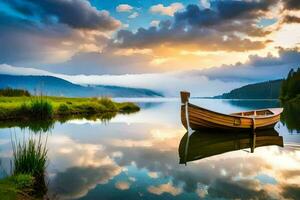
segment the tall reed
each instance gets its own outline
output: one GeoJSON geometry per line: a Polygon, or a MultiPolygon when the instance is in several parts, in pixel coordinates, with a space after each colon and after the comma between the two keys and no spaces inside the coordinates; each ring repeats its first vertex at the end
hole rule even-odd
{"type": "Polygon", "coordinates": [[[25,116],[31,119],[38,120],[43,120],[47,119],[48,120],[52,118],[53,116],[53,107],[52,105],[45,97],[41,96],[35,96],[34,98],[33,96],[30,102],[31,103],[23,103],[20,107],[18,111],[18,115],[25,116]]]}
{"type": "Polygon", "coordinates": [[[48,119],[52,118],[53,113],[53,109],[52,105],[46,98],[41,95],[42,96],[37,96],[32,99],[30,105],[30,111],[32,118],[41,119],[48,119]]]}
{"type": "Polygon", "coordinates": [[[35,181],[34,187],[37,191],[41,193],[45,192],[46,188],[45,179],[45,174],[47,162],[47,150],[46,146],[47,142],[47,135],[45,140],[46,141],[42,140],[41,133],[38,135],[32,135],[27,138],[26,139],[24,135],[23,141],[18,140],[15,135],[14,140],[12,137],[13,160],[13,175],[24,174],[28,174],[34,177],[34,183],[35,181]]]}
{"type": "Polygon", "coordinates": [[[106,97],[101,97],[98,101],[99,104],[103,106],[104,106],[105,109],[109,111],[117,111],[117,109],[116,105],[110,98],[106,97]]]}

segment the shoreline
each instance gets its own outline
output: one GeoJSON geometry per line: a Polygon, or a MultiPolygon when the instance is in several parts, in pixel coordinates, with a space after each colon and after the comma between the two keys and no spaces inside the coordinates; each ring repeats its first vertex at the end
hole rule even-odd
{"type": "Polygon", "coordinates": [[[64,97],[42,96],[33,96],[29,97],[0,97],[0,122],[22,120],[27,121],[50,120],[63,120],[67,118],[81,118],[85,116],[92,116],[102,118],[100,117],[109,114],[113,114],[124,113],[128,114],[136,112],[140,110],[140,108],[137,104],[130,102],[116,102],[111,99],[106,97],[98,98],[72,98],[64,97]]]}

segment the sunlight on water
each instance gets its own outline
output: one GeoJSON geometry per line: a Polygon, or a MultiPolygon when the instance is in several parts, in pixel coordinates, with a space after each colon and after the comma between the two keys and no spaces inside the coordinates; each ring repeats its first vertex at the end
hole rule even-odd
{"type": "MultiPolygon", "coordinates": [[[[204,145],[195,146],[195,152],[202,152],[197,158],[206,157],[204,158],[189,162],[185,165],[180,164],[179,145],[184,143],[185,130],[181,124],[180,117],[180,103],[178,99],[154,100],[138,99],[137,102],[143,107],[140,112],[129,115],[118,115],[106,124],[98,120],[93,121],[85,120],[72,120],[62,124],[57,121],[48,135],[48,143],[47,141],[49,160],[47,170],[49,196],[61,199],[110,199],[121,199],[129,197],[133,199],[196,199],[203,198],[214,199],[219,198],[232,199],[236,198],[249,199],[286,199],[295,197],[295,192],[300,186],[300,138],[299,129],[290,130],[287,125],[277,124],[276,129],[283,138],[284,148],[274,145],[258,147],[253,153],[249,153],[250,149],[236,150],[205,157],[203,151],[204,145]]],[[[225,113],[230,113],[236,111],[280,106],[278,101],[243,101],[192,99],[192,103],[214,110],[225,113]]],[[[22,134],[28,134],[29,130],[16,128],[0,128],[0,148],[1,168],[0,172],[2,177],[9,172],[10,167],[9,160],[12,156],[11,141],[11,134],[15,132],[22,138],[22,134]]],[[[213,135],[204,141],[200,138],[200,142],[208,142],[215,139],[213,135]]],[[[129,99],[117,99],[122,102],[129,99]]]]}

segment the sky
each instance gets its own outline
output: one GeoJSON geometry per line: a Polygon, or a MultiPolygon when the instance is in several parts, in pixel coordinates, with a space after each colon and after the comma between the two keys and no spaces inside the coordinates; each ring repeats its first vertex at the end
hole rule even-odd
{"type": "Polygon", "coordinates": [[[161,91],[170,95],[174,95],[180,90],[185,89],[204,96],[216,95],[244,84],[276,79],[285,77],[290,69],[300,67],[300,0],[294,0],[131,0],[5,0],[1,0],[0,5],[0,73],[15,74],[48,74],[64,78],[75,83],[84,84],[100,84],[136,87],[144,87],[161,91]]]}

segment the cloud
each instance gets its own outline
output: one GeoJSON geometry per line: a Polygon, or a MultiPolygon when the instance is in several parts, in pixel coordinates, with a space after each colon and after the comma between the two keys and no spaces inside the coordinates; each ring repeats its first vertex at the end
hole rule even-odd
{"type": "Polygon", "coordinates": [[[205,8],[210,8],[210,4],[211,5],[209,0],[200,0],[200,4],[205,8]]]}
{"type": "Polygon", "coordinates": [[[228,1],[217,1],[213,3],[213,8],[207,9],[201,9],[196,5],[188,5],[185,11],[176,13],[175,18],[175,22],[176,26],[188,25],[199,28],[204,27],[210,27],[216,30],[223,31],[236,31],[251,35],[261,31],[258,27],[254,25],[256,20],[260,17],[264,15],[263,13],[267,11],[274,1],[234,1],[230,0],[228,1]],[[251,28],[250,30],[243,28],[246,24],[251,28]],[[240,30],[239,31],[238,27],[243,29],[240,30]]]}
{"type": "MultiPolygon", "coordinates": [[[[169,151],[164,151],[163,155],[160,151],[153,151],[153,149],[139,148],[135,151],[132,151],[132,148],[122,149],[124,155],[120,164],[125,166],[133,162],[140,169],[156,170],[160,173],[162,177],[167,176],[172,178],[172,183],[168,187],[172,186],[185,192],[193,192],[201,190],[201,195],[205,195],[208,199],[213,198],[219,198],[222,196],[232,199],[243,197],[242,199],[254,199],[257,195],[259,199],[268,199],[272,197],[279,200],[281,195],[276,193],[283,185],[287,185],[290,180],[294,179],[295,184],[298,179],[296,174],[288,179],[282,173],[291,168],[296,170],[299,160],[295,154],[296,149],[287,152],[277,147],[269,147],[256,149],[256,154],[250,156],[246,152],[240,151],[228,153],[189,163],[187,168],[182,171],[182,166],[176,165],[177,157],[172,152],[178,147],[176,146],[169,151]],[[266,174],[276,180],[278,183],[271,187],[262,180],[257,177],[261,174],[266,174]],[[231,165],[245,156],[248,158],[239,165],[231,165]],[[286,160],[290,165],[279,164],[282,159],[286,160]],[[200,167],[203,173],[197,173],[200,167]],[[266,156],[266,152],[269,159],[265,160],[266,156]],[[241,193],[238,191],[244,191],[241,193]]],[[[150,186],[155,194],[161,194],[168,189],[164,186],[159,185],[157,186],[150,186]]],[[[168,145],[172,142],[168,140],[168,145]]],[[[173,143],[177,144],[176,139],[173,143]]],[[[154,146],[160,146],[158,143],[154,146]]]]}
{"type": "Polygon", "coordinates": [[[2,2],[7,4],[7,6],[19,13],[27,16],[33,16],[35,14],[34,9],[34,8],[31,4],[21,3],[20,1],[14,0],[3,0],[2,2]]]}
{"type": "Polygon", "coordinates": [[[16,75],[46,75],[53,76],[56,74],[47,71],[38,69],[26,67],[15,67],[10,65],[4,64],[0,64],[0,72],[1,74],[16,75]]]}
{"type": "Polygon", "coordinates": [[[164,184],[163,184],[156,186],[152,186],[148,187],[148,191],[151,193],[158,195],[160,195],[164,193],[168,193],[174,196],[176,196],[180,194],[181,192],[182,194],[182,189],[180,188],[174,187],[171,182],[164,184]]]}
{"type": "MultiPolygon", "coordinates": [[[[278,56],[274,56],[270,54],[266,57],[262,57],[254,55],[249,57],[249,61],[243,64],[242,63],[238,63],[234,65],[226,65],[219,67],[205,70],[199,71],[197,72],[202,75],[210,78],[215,79],[226,81],[248,81],[253,82],[264,81],[272,79],[278,79],[285,78],[288,73],[293,67],[294,69],[299,67],[300,59],[300,51],[296,48],[291,49],[279,49],[278,56]]],[[[194,71],[190,73],[196,73],[194,71]]]]}
{"type": "Polygon", "coordinates": [[[73,74],[85,74],[89,75],[94,74],[94,75],[105,74],[124,74],[124,72],[129,73],[139,73],[154,72],[156,69],[150,69],[147,67],[152,60],[152,56],[148,54],[143,51],[127,50],[129,51],[118,51],[107,49],[105,49],[101,52],[88,52],[78,53],[74,55],[71,59],[58,65],[54,64],[42,67],[43,69],[54,72],[58,73],[73,74]],[[85,68],[81,67],[85,65],[85,68]]]}
{"type": "Polygon", "coordinates": [[[288,15],[284,17],[282,23],[288,23],[286,24],[293,23],[300,23],[300,17],[288,15]]]}
{"type": "Polygon", "coordinates": [[[268,199],[269,197],[268,192],[263,190],[263,189],[259,190],[259,182],[255,180],[236,180],[234,181],[230,180],[226,180],[226,178],[220,178],[215,180],[209,188],[208,191],[208,197],[216,198],[235,199],[256,199],[254,198],[261,199],[268,199]]]}
{"type": "Polygon", "coordinates": [[[149,177],[155,179],[159,178],[159,174],[156,172],[149,172],[148,175],[149,177]]]}
{"type": "Polygon", "coordinates": [[[68,1],[64,0],[42,0],[44,1],[34,0],[30,1],[30,3],[21,3],[15,0],[7,0],[5,1],[10,7],[15,9],[15,11],[20,12],[20,9],[16,9],[21,6],[23,9],[21,10],[22,14],[29,16],[33,15],[33,13],[24,12],[24,9],[29,8],[33,8],[34,10],[33,12],[40,17],[46,22],[51,22],[51,18],[56,17],[57,22],[65,24],[73,28],[86,29],[95,29],[105,31],[109,31],[114,30],[120,27],[121,23],[117,20],[111,17],[107,11],[100,11],[91,5],[89,1],[79,0],[68,1]]]}
{"type": "Polygon", "coordinates": [[[105,85],[122,86],[126,87],[145,88],[151,89],[162,92],[168,96],[178,96],[180,90],[187,90],[192,91],[193,95],[204,96],[214,96],[224,92],[242,86],[244,83],[237,82],[225,83],[223,81],[215,80],[210,80],[206,77],[200,74],[195,75],[191,75],[187,72],[179,73],[163,73],[141,74],[112,75],[71,75],[52,73],[43,70],[39,70],[32,68],[13,67],[8,65],[0,65],[0,74],[23,75],[46,75],[58,77],[64,79],[73,83],[85,85],[88,84],[105,85]],[[206,85],[207,90],[199,90],[199,86],[194,84],[196,82],[201,85],[206,85]],[[168,84],[164,83],[168,82],[168,84]]]}
{"type": "MultiPolygon", "coordinates": [[[[298,16],[285,8],[296,5],[295,1],[287,1],[280,3],[276,0],[246,1],[229,0],[225,1],[202,1],[201,5],[189,5],[184,8],[182,4],[176,3],[169,5],[158,4],[149,9],[156,13],[165,14],[171,17],[162,17],[161,21],[151,19],[151,23],[138,19],[139,25],[144,23],[146,27],[138,28],[134,25],[122,24],[107,11],[99,10],[86,0],[48,0],[42,1],[34,0],[30,1],[7,0],[2,1],[11,8],[0,13],[0,26],[1,32],[0,43],[7,48],[0,52],[0,62],[18,66],[31,66],[58,73],[75,74],[113,74],[136,73],[151,73],[171,71],[209,68],[223,64],[234,64],[238,61],[245,62],[250,54],[266,55],[270,52],[276,54],[275,46],[289,47],[298,45],[297,25],[288,23],[295,23],[299,21],[298,16]],[[260,20],[268,18],[272,15],[275,19],[275,23],[270,26],[260,26],[260,20]],[[282,21],[294,28],[288,28],[284,31],[280,32],[278,23],[282,21]],[[285,11],[275,15],[272,11],[280,9],[283,4],[285,11]],[[135,52],[145,49],[149,50],[147,54],[135,52]],[[291,33],[289,37],[286,37],[287,33],[291,33]],[[125,29],[118,31],[121,27],[125,29]]],[[[117,11],[126,11],[131,19],[138,17],[140,11],[128,4],[121,4],[116,7],[117,11]]]]}
{"type": "Polygon", "coordinates": [[[72,31],[69,27],[62,25],[55,25],[42,27],[38,27],[32,22],[28,20],[20,20],[16,18],[11,17],[1,12],[0,15],[0,26],[1,32],[0,43],[5,47],[5,51],[0,51],[0,63],[11,63],[15,64],[18,62],[26,63],[27,62],[31,62],[38,59],[42,63],[45,59],[48,63],[51,59],[50,55],[60,61],[64,59],[64,57],[69,57],[72,51],[68,48],[75,46],[65,46],[62,44],[62,40],[66,40],[70,38],[76,38],[79,40],[80,37],[77,37],[75,32],[72,31]],[[59,29],[59,33],[55,31],[59,29]]]}
{"type": "Polygon", "coordinates": [[[92,167],[72,167],[63,172],[58,172],[55,176],[50,185],[50,189],[53,194],[57,195],[61,198],[66,199],[73,199],[82,197],[86,195],[89,191],[93,189],[99,184],[104,184],[108,182],[108,181],[116,176],[120,173],[120,167],[113,165],[106,165],[108,166],[92,167]]]}
{"type": "Polygon", "coordinates": [[[120,190],[128,190],[130,187],[130,183],[123,181],[118,181],[115,185],[116,188],[120,190]]]}
{"type": "MultiPolygon", "coordinates": [[[[91,127],[91,137],[86,143],[90,141],[94,143],[98,141],[104,145],[104,155],[109,155],[113,152],[122,152],[122,157],[115,160],[119,166],[128,170],[128,174],[138,171],[145,173],[156,171],[159,175],[159,179],[153,180],[149,179],[146,173],[144,177],[140,179],[138,174],[135,184],[142,188],[151,189],[154,194],[163,196],[180,195],[193,194],[197,191],[208,199],[215,199],[222,196],[232,199],[240,198],[245,199],[281,199],[280,190],[285,186],[289,186],[291,181],[295,184],[299,183],[299,173],[295,173],[298,169],[300,159],[297,153],[297,148],[263,147],[255,149],[256,153],[252,154],[242,151],[231,152],[188,163],[187,168],[178,164],[178,155],[175,153],[178,149],[178,143],[183,135],[182,129],[174,127],[169,129],[167,124],[159,126],[155,132],[159,130],[161,134],[152,134],[153,126],[147,126],[141,125],[145,128],[140,129],[141,123],[132,123],[130,129],[123,129],[129,126],[125,123],[120,123],[114,122],[114,130],[125,130],[117,135],[107,131],[113,128],[102,125],[98,125],[104,135],[99,139],[98,132],[91,127]],[[140,141],[142,138],[151,141],[155,148],[139,147],[122,147],[112,146],[110,141],[123,138],[124,139],[140,141]],[[276,180],[276,184],[270,185],[267,181],[269,177],[276,180]],[[132,130],[139,129],[140,131],[133,134],[127,134],[132,130]],[[165,177],[170,178],[171,182],[165,182],[165,177]],[[168,136],[173,134],[174,138],[165,137],[166,132],[168,136]],[[291,171],[290,175],[286,176],[286,171],[291,171]],[[165,138],[158,139],[159,135],[165,138]],[[240,165],[234,165],[239,161],[240,165]],[[150,180],[151,186],[147,180],[150,180]],[[240,191],[244,192],[239,194],[240,191]]],[[[105,186],[101,186],[90,192],[94,194],[101,194],[105,200],[105,188],[113,188],[116,181],[121,181],[122,177],[119,176],[105,186]]],[[[73,137],[80,137],[82,130],[88,127],[75,127],[71,130],[73,137]]],[[[154,117],[156,112],[164,108],[169,110],[169,105],[164,104],[168,107],[158,107],[152,111],[154,117]]],[[[296,186],[287,197],[295,198],[296,186]]],[[[126,192],[131,192],[134,187],[127,191],[122,191],[121,196],[126,192]]],[[[142,118],[147,119],[145,110],[142,118]]],[[[171,110],[177,106],[175,104],[171,106],[171,110]]],[[[169,113],[167,118],[174,115],[169,113]]],[[[172,124],[178,119],[174,118],[172,124]]],[[[57,166],[56,162],[52,163],[57,166]]]]}
{"type": "Polygon", "coordinates": [[[81,143],[77,140],[64,134],[59,134],[54,137],[48,138],[48,145],[52,147],[49,153],[49,160],[59,166],[59,171],[50,167],[50,171],[53,170],[50,178],[49,187],[49,191],[54,195],[59,197],[59,199],[76,199],[85,196],[89,191],[94,189],[98,184],[105,184],[121,173],[122,168],[115,163],[114,159],[107,154],[105,148],[102,144],[88,143],[81,143]]]}
{"type": "Polygon", "coordinates": [[[127,4],[121,4],[119,5],[118,5],[116,9],[118,13],[119,12],[131,12],[133,9],[133,7],[127,4]]]}
{"type": "Polygon", "coordinates": [[[240,19],[247,18],[254,18],[261,15],[261,13],[259,12],[267,11],[270,7],[278,2],[277,0],[271,0],[251,1],[237,1],[230,0],[226,1],[220,1],[214,2],[213,6],[216,6],[219,15],[222,20],[231,19],[239,17],[240,19]]]}
{"type": "Polygon", "coordinates": [[[150,24],[150,26],[158,27],[160,23],[160,21],[158,20],[152,20],[150,24]]]}
{"type": "Polygon", "coordinates": [[[104,36],[86,32],[86,33],[75,31],[63,25],[47,26],[41,28],[25,24],[25,21],[24,24],[15,24],[10,27],[8,26],[3,30],[0,24],[0,29],[2,29],[0,41],[3,46],[5,46],[5,51],[0,51],[0,63],[8,63],[16,65],[31,65],[40,66],[47,63],[47,64],[63,62],[71,58],[75,53],[79,52],[100,51],[108,39],[104,36]],[[90,41],[96,39],[97,43],[90,41]],[[57,28],[61,31],[56,32],[57,28]]]}
{"type": "Polygon", "coordinates": [[[26,16],[20,17],[20,14],[14,15],[6,11],[0,12],[0,26],[1,32],[0,43],[5,47],[5,51],[0,51],[0,63],[8,63],[16,65],[33,65],[40,66],[46,63],[59,63],[67,60],[77,52],[81,52],[100,51],[108,41],[109,35],[108,31],[114,30],[119,26],[114,26],[119,23],[113,18],[109,16],[107,12],[102,11],[98,11],[88,3],[83,3],[78,0],[74,1],[74,4],[68,5],[72,1],[33,1],[29,4],[28,2],[24,2],[20,5],[20,1],[5,1],[11,6],[22,6],[23,9],[33,7],[30,11],[34,12],[34,17],[25,11],[26,16]],[[65,12],[61,11],[60,8],[73,9],[75,10],[65,12]],[[59,9],[50,8],[57,5],[59,9]],[[91,17],[94,20],[87,22],[91,17]],[[66,19],[69,13],[70,19],[66,19]],[[61,7],[56,4],[62,3],[61,7]],[[80,7],[73,8],[74,5],[80,7]],[[76,19],[78,17],[83,19],[76,19]],[[76,12],[82,12],[81,14],[76,12]]]}
{"type": "Polygon", "coordinates": [[[5,74],[30,75],[47,75],[59,77],[77,84],[85,85],[90,84],[109,85],[129,87],[147,88],[162,92],[168,96],[177,96],[179,91],[184,90],[188,90],[197,96],[212,96],[220,94],[249,83],[285,78],[290,69],[299,67],[300,59],[300,53],[297,48],[289,49],[284,49],[280,48],[277,57],[270,54],[266,56],[259,56],[255,55],[249,56],[248,60],[245,64],[239,63],[232,65],[223,65],[201,70],[189,70],[177,72],[161,72],[149,71],[149,69],[140,67],[148,64],[151,60],[150,51],[146,49],[144,50],[137,50],[133,49],[126,51],[120,51],[117,56],[111,52],[95,53],[86,53],[78,55],[78,57],[58,66],[49,66],[48,68],[52,72],[34,68],[17,67],[9,65],[0,65],[0,73],[5,74]],[[207,90],[199,90],[198,85],[206,85],[207,90]],[[123,74],[124,70],[130,74],[123,74]],[[107,75],[112,73],[116,75],[107,75]],[[85,65],[85,68],[80,67],[85,65]]]}
{"type": "MultiPolygon", "coordinates": [[[[144,48],[149,47],[154,48],[158,46],[171,47],[181,46],[183,48],[195,49],[205,51],[215,51],[219,50],[230,51],[242,51],[257,50],[265,48],[272,41],[263,38],[271,32],[256,25],[258,19],[266,13],[276,0],[266,1],[231,1],[218,1],[214,2],[211,8],[206,9],[202,9],[195,5],[188,5],[185,10],[176,12],[172,20],[161,21],[158,27],[152,26],[148,28],[139,28],[136,33],[128,30],[120,30],[117,35],[117,46],[124,48],[134,47],[139,48],[144,48]],[[259,38],[259,40],[254,38],[259,38]]],[[[161,5],[151,9],[157,11],[163,6],[161,5]]]]}
{"type": "Polygon", "coordinates": [[[205,9],[201,9],[195,5],[188,5],[185,11],[176,13],[175,17],[177,23],[186,22],[191,25],[202,26],[211,26],[226,23],[230,24],[232,21],[230,20],[242,20],[244,21],[256,19],[258,17],[263,15],[263,12],[267,12],[271,5],[272,5],[276,2],[275,0],[265,1],[237,1],[229,0],[227,1],[216,1],[212,3],[212,8],[205,9]]]}
{"type": "Polygon", "coordinates": [[[30,68],[15,67],[8,65],[0,65],[0,73],[26,75],[50,75],[65,79],[74,83],[86,85],[87,84],[112,85],[117,86],[146,88],[156,90],[161,92],[168,96],[177,96],[179,91],[184,90],[188,90],[197,96],[214,96],[220,94],[249,83],[285,78],[290,69],[299,67],[300,59],[300,52],[296,49],[279,49],[278,56],[269,55],[264,57],[254,55],[249,57],[249,61],[243,64],[239,63],[232,65],[228,65],[218,66],[213,68],[200,70],[190,70],[178,72],[150,73],[146,73],[145,69],[137,65],[131,64],[138,58],[142,59],[138,63],[141,65],[146,65],[143,59],[151,60],[147,54],[139,54],[133,50],[122,55],[111,57],[111,53],[107,56],[96,53],[89,53],[81,59],[75,59],[65,65],[60,65],[56,71],[60,73],[51,73],[47,71],[30,68]],[[133,73],[141,70],[139,74],[122,74],[123,70],[133,73]],[[206,85],[207,90],[199,90],[198,85],[206,85]],[[105,75],[113,72],[119,72],[119,75],[105,75]],[[74,75],[70,75],[62,74],[63,71],[69,74],[73,71],[74,75]],[[136,55],[137,57],[127,56],[127,53],[136,55]],[[92,74],[84,75],[87,69],[92,74]],[[90,63],[94,62],[94,65],[87,65],[86,60],[90,63]],[[113,62],[115,63],[113,69],[109,64],[113,62]],[[107,72],[103,74],[95,75],[100,72],[107,72]],[[109,68],[99,68],[106,65],[109,68]],[[83,69],[79,66],[87,66],[83,69]],[[77,69],[76,64],[79,64],[77,69]],[[106,58],[108,63],[106,64],[106,58]]]}
{"type": "Polygon", "coordinates": [[[168,6],[164,6],[163,4],[159,4],[151,6],[150,8],[150,12],[153,13],[157,13],[163,15],[174,16],[174,13],[184,8],[184,6],[180,3],[172,3],[172,4],[168,6]]]}
{"type": "Polygon", "coordinates": [[[114,140],[112,140],[111,143],[113,146],[124,147],[150,147],[152,146],[151,142],[147,141],[145,141],[127,140],[121,139],[123,140],[116,139],[114,140]]]}
{"type": "MultiPolygon", "coordinates": [[[[297,152],[297,148],[284,148],[274,147],[259,148],[255,149],[256,154],[250,154],[243,151],[232,152],[204,159],[200,161],[190,162],[187,167],[178,165],[178,155],[174,152],[178,150],[178,144],[183,134],[182,129],[174,128],[164,128],[167,124],[158,127],[161,133],[173,134],[174,138],[165,137],[159,140],[152,134],[153,126],[145,126],[138,123],[131,123],[132,127],[127,130],[123,128],[129,126],[125,123],[114,122],[114,130],[126,130],[117,135],[112,134],[108,130],[112,128],[99,123],[97,131],[93,125],[87,133],[91,134],[88,140],[80,145],[90,145],[89,142],[96,146],[97,141],[102,143],[104,152],[103,155],[110,155],[114,152],[122,152],[122,157],[115,160],[123,171],[128,170],[128,174],[134,175],[132,172],[140,171],[144,173],[155,171],[159,173],[159,179],[153,180],[149,179],[146,174],[140,179],[138,174],[135,184],[144,189],[152,188],[151,191],[158,195],[168,195],[177,194],[179,189],[182,195],[194,193],[196,191],[203,195],[209,199],[215,197],[225,196],[229,199],[239,198],[240,195],[246,199],[255,199],[255,192],[262,199],[283,199],[275,192],[280,191],[281,187],[288,186],[291,181],[296,185],[299,181],[299,173],[295,173],[298,169],[300,161],[297,152]],[[138,141],[144,138],[153,142],[155,148],[137,147],[120,147],[112,146],[110,141],[117,138],[121,138],[138,141]],[[271,187],[267,181],[269,176],[277,182],[271,187]],[[139,129],[142,125],[144,128],[133,134],[127,134],[133,130],[139,129]],[[99,136],[99,127],[104,135],[100,139],[99,136]],[[171,182],[165,182],[165,177],[170,178],[171,182]],[[285,176],[287,171],[291,171],[290,176],[285,176]],[[233,165],[239,161],[240,165],[233,165]],[[243,191],[243,194],[239,194],[238,191],[243,191]],[[234,187],[240,189],[235,191],[234,187]],[[264,178],[257,178],[262,175],[264,178]],[[150,180],[151,186],[147,180],[150,180]]],[[[104,199],[111,197],[111,193],[106,194],[107,188],[114,188],[116,182],[125,180],[119,175],[105,185],[101,185],[88,194],[101,194],[104,199]]],[[[83,127],[70,124],[65,131],[69,130],[75,138],[81,137],[82,130],[86,130],[88,126],[83,127]]],[[[63,182],[67,188],[73,186],[78,182],[74,181],[70,183],[63,182]]],[[[73,152],[74,161],[76,161],[77,153],[86,149],[84,147],[79,151],[73,152]]],[[[91,162],[100,159],[97,154],[92,158],[87,159],[91,162]]],[[[154,115],[163,108],[159,107],[151,111],[154,115]]],[[[50,158],[54,166],[58,166],[61,170],[61,165],[50,158]]],[[[122,196],[127,192],[131,193],[134,186],[127,191],[120,191],[122,196]]],[[[79,175],[75,176],[75,180],[81,175],[85,181],[82,171],[78,170],[79,175]]],[[[72,145],[66,145],[62,142],[61,146],[66,147],[72,147],[72,145]]],[[[169,109],[169,105],[165,105],[164,109],[169,109]]],[[[295,195],[296,187],[291,193],[295,195]]],[[[171,110],[177,106],[174,103],[171,110]]],[[[145,120],[147,111],[143,115],[145,120]]],[[[52,150],[56,150],[56,146],[53,146],[52,150]]],[[[178,119],[173,118],[172,123],[178,119]]],[[[70,155],[63,157],[68,159],[70,155]]],[[[52,169],[56,174],[56,168],[52,169]]],[[[61,138],[57,138],[60,143],[61,138]]],[[[73,179],[68,178],[70,182],[73,179]]]]}
{"type": "Polygon", "coordinates": [[[262,49],[271,41],[253,41],[249,39],[242,39],[239,37],[232,34],[227,36],[227,40],[224,40],[224,34],[221,34],[212,30],[203,30],[195,29],[187,31],[180,29],[174,29],[170,27],[163,25],[163,22],[161,22],[158,28],[152,26],[148,29],[141,28],[135,33],[127,30],[123,30],[119,31],[117,36],[119,41],[121,41],[118,46],[122,48],[155,48],[155,46],[166,46],[171,47],[182,46],[184,49],[189,47],[195,50],[196,49],[204,51],[216,51],[220,50],[227,51],[242,51],[257,50],[262,49]]]}
{"type": "Polygon", "coordinates": [[[129,17],[128,15],[128,18],[133,19],[139,16],[139,13],[137,12],[132,13],[129,17]]]}
{"type": "MultiPolygon", "coordinates": [[[[102,124],[91,126],[80,126],[70,123],[53,132],[53,138],[64,148],[72,148],[78,145],[82,145],[77,151],[73,151],[72,156],[73,162],[69,162],[71,155],[65,155],[61,159],[67,159],[67,164],[72,166],[78,161],[78,153],[84,156],[88,146],[98,146],[101,142],[102,155],[97,154],[82,161],[82,164],[90,163],[94,163],[103,158],[116,152],[122,152],[123,157],[115,159],[121,169],[127,168],[129,175],[138,177],[131,190],[115,192],[112,197],[111,189],[115,187],[114,183],[124,178],[124,174],[119,176],[108,176],[107,185],[100,185],[93,190],[83,189],[92,183],[96,183],[101,174],[115,174],[107,171],[115,167],[89,169],[86,165],[80,169],[73,169],[69,167],[60,173],[67,173],[56,181],[49,181],[60,190],[58,198],[64,195],[74,200],[81,191],[90,191],[86,198],[96,195],[100,196],[104,199],[122,199],[122,195],[136,195],[136,188],[144,190],[150,187],[158,194],[163,195],[156,197],[179,198],[185,195],[196,195],[195,190],[208,199],[215,199],[221,196],[225,196],[229,199],[283,199],[282,195],[277,197],[277,192],[284,188],[290,194],[284,194],[286,198],[298,199],[299,184],[299,173],[293,173],[299,170],[300,159],[298,147],[293,148],[288,146],[284,148],[276,147],[266,147],[256,148],[254,155],[243,151],[231,152],[189,163],[186,167],[178,164],[178,144],[184,132],[181,128],[177,127],[177,116],[169,124],[161,123],[164,117],[160,117],[157,128],[162,134],[152,134],[153,126],[134,122],[128,127],[126,120],[113,123],[109,126],[102,124]],[[109,140],[122,138],[132,140],[149,139],[155,144],[154,148],[132,147],[121,147],[111,146],[109,140]],[[60,137],[63,133],[72,137],[74,142],[82,140],[83,132],[89,134],[81,144],[65,142],[67,140],[60,137]],[[146,173],[152,171],[158,172],[160,179],[150,180],[146,173]],[[265,182],[268,177],[275,179],[278,183],[271,185],[265,182]],[[165,137],[165,133],[170,136],[173,132],[174,138],[165,137]],[[158,142],[156,136],[163,136],[162,140],[158,142]],[[260,174],[265,174],[262,179],[257,178],[260,174]],[[178,193],[178,189],[182,192],[177,196],[170,196],[178,193]],[[221,172],[221,171],[226,171],[226,177],[221,172]],[[296,185],[289,185],[291,180],[296,185]],[[294,172],[286,176],[288,171],[294,172]],[[166,182],[166,177],[172,181],[166,182]],[[98,136],[101,129],[101,137],[98,136]],[[116,134],[112,135],[112,129],[116,134]]],[[[176,103],[171,103],[157,108],[143,111],[139,117],[149,124],[149,116],[147,112],[151,110],[153,115],[151,120],[156,120],[158,111],[167,110],[174,110],[174,115],[178,112],[176,103]]],[[[49,149],[51,164],[48,169],[49,175],[57,174],[57,169],[65,168],[57,160],[57,153],[50,153],[58,149],[50,140],[49,149]]],[[[10,152],[9,133],[6,151],[10,152]]],[[[173,116],[173,112],[165,116],[168,119],[173,116]]],[[[122,116],[127,119],[132,118],[127,116],[122,116]]],[[[99,180],[106,180],[101,178],[99,180]]]]}

